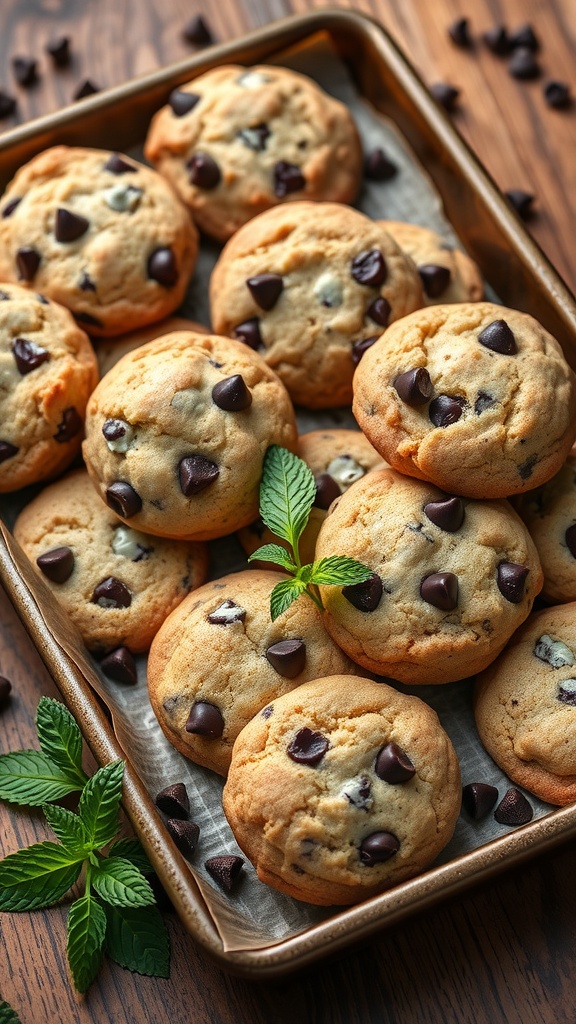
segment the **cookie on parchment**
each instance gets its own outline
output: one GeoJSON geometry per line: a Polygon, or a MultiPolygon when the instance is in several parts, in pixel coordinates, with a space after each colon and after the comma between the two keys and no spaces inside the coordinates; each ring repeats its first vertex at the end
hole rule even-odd
{"type": "Polygon", "coordinates": [[[311,681],[278,699],[249,723],[236,739],[231,767],[223,793],[224,810],[239,845],[254,864],[261,880],[295,898],[318,905],[351,904],[372,896],[420,872],[435,858],[452,836],[461,805],[460,768],[451,741],[441,727],[435,712],[418,698],[402,694],[387,685],[361,678],[338,675],[311,681]]]}
{"type": "Polygon", "coordinates": [[[362,150],[354,120],[346,107],[305,76],[282,67],[260,66],[222,66],[208,71],[191,82],[173,89],[168,102],[153,118],[145,145],[145,156],[172,184],[189,207],[200,230],[224,242],[240,227],[267,208],[295,199],[353,202],[358,191],[362,173],[362,150]]]}
{"type": "Polygon", "coordinates": [[[425,306],[441,303],[456,303],[480,301],[484,296],[484,287],[480,270],[473,260],[463,251],[450,245],[436,232],[426,227],[404,222],[382,220],[381,224],[415,263],[422,281],[425,306]]]}
{"type": "Polygon", "coordinates": [[[538,551],[544,574],[543,597],[552,604],[576,601],[576,453],[569,456],[564,465],[552,479],[540,488],[519,497],[514,503],[530,533],[538,551]]]}

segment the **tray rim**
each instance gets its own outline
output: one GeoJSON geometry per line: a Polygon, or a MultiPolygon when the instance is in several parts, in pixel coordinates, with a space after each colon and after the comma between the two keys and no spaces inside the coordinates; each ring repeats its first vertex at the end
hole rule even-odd
{"type": "MultiPolygon", "coordinates": [[[[34,592],[43,588],[41,579],[29,589],[16,570],[4,538],[0,538],[0,577],[16,609],[98,762],[103,764],[120,757],[126,760],[123,804],[187,930],[223,969],[254,980],[268,980],[305,968],[322,957],[334,954],[413,914],[427,909],[550,849],[576,837],[576,805],[557,809],[537,820],[358,905],[339,911],[327,920],[289,938],[258,949],[225,951],[197,884],[161,823],[152,801],[113,732],[88,683],[86,674],[65,654],[43,620],[34,592]]],[[[151,88],[178,85],[222,62],[250,63],[249,48],[268,46],[268,60],[277,52],[319,33],[347,32],[371,45],[427,120],[471,186],[479,190],[514,253],[521,255],[570,331],[576,330],[576,304],[573,296],[537,243],[530,237],[470,148],[429,94],[421,79],[386,31],[373,18],[356,11],[328,8],[278,20],[246,35],[96,94],[61,110],[15,127],[0,136],[0,154],[81,121],[87,114],[107,111],[117,103],[148,92],[151,88]]]]}

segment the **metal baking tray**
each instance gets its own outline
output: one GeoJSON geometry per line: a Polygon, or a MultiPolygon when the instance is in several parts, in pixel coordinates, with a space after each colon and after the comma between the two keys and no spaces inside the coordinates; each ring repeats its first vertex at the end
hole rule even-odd
{"type": "MultiPolygon", "coordinates": [[[[327,39],[346,65],[364,99],[395,122],[435,184],[455,231],[503,302],[534,315],[561,343],[569,363],[576,368],[576,303],[572,295],[407,61],[383,29],[370,18],[350,11],[325,10],[285,19],[233,41],[84,100],[79,104],[15,128],[0,137],[0,191],[19,167],[42,149],[56,144],[85,145],[126,150],[142,141],[153,113],[166,102],[171,89],[222,63],[268,63],[287,49],[306,45],[315,37],[327,39]]],[[[375,932],[469,889],[473,885],[576,836],[576,806],[562,808],[354,907],[339,911],[303,932],[263,948],[225,951],[199,888],[163,826],[149,794],[116,739],[109,716],[90,684],[94,672],[87,658],[71,657],[60,642],[71,626],[45,586],[0,523],[0,578],[99,764],[125,758],[124,807],[180,917],[189,932],[223,968],[254,980],[280,977],[369,938],[375,932]]]]}

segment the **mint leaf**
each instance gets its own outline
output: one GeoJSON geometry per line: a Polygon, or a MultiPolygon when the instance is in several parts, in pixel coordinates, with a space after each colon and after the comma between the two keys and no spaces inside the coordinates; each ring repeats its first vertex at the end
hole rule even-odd
{"type": "Polygon", "coordinates": [[[157,907],[153,905],[139,908],[129,907],[118,907],[107,905],[105,909],[107,918],[106,945],[108,955],[119,965],[141,974],[169,978],[169,939],[162,917],[157,907]]]}
{"type": "Polygon", "coordinates": [[[343,556],[330,556],[316,561],[309,567],[311,571],[308,579],[313,584],[344,586],[365,582],[373,575],[373,570],[353,559],[343,556]]]}
{"type": "Polygon", "coordinates": [[[280,581],[274,587],[270,596],[270,612],[272,621],[275,621],[306,589],[306,584],[300,579],[293,578],[280,581]]]}
{"type": "Polygon", "coordinates": [[[39,702],[36,715],[36,725],[41,749],[68,777],[77,779],[80,789],[86,783],[87,777],[82,768],[82,736],[76,721],[66,707],[59,701],[43,696],[39,702]]]}
{"type": "Polygon", "coordinates": [[[46,754],[35,750],[24,750],[0,755],[0,799],[29,806],[39,806],[48,801],[57,800],[64,796],[81,788],[78,778],[70,776],[55,765],[46,754]]]}
{"type": "Polygon", "coordinates": [[[57,805],[45,804],[42,808],[44,814],[53,831],[64,847],[69,853],[86,855],[89,849],[87,833],[81,818],[73,812],[57,805]]]}
{"type": "Polygon", "coordinates": [[[102,959],[106,928],[106,916],[104,910],[88,891],[84,896],[73,903],[70,908],[67,927],[68,934],[67,947],[68,960],[75,988],[81,993],[85,992],[97,975],[102,959]]]}
{"type": "Polygon", "coordinates": [[[22,911],[46,907],[54,903],[73,886],[80,873],[83,858],[77,855],[71,855],[59,844],[48,842],[42,842],[20,850],[8,856],[0,862],[0,911],[22,911]]]}
{"type": "Polygon", "coordinates": [[[22,1024],[16,1012],[6,1001],[0,1001],[0,1024],[22,1024]]]}
{"type": "Polygon", "coordinates": [[[119,812],[124,766],[124,761],[118,760],[98,770],[88,781],[82,792],[78,808],[79,813],[87,832],[88,841],[93,849],[102,847],[114,838],[119,828],[119,812]]]}
{"type": "Polygon", "coordinates": [[[266,544],[258,549],[248,557],[248,561],[252,561],[257,559],[274,563],[280,565],[288,571],[292,573],[297,573],[297,567],[284,547],[274,544],[266,544]]]}
{"type": "Polygon", "coordinates": [[[150,885],[139,870],[127,860],[121,857],[110,857],[99,863],[91,872],[91,882],[95,890],[104,901],[115,906],[126,907],[139,907],[155,903],[155,897],[150,885]]]}
{"type": "Polygon", "coordinates": [[[110,846],[109,855],[110,858],[114,856],[123,857],[136,867],[145,875],[154,873],[154,869],[149,860],[139,840],[134,838],[122,838],[110,846]]]}
{"type": "Polygon", "coordinates": [[[275,535],[288,541],[291,545],[296,557],[298,541],[307,523],[316,492],[316,486],[313,474],[305,462],[286,449],[273,445],[266,452],[260,489],[260,514],[262,519],[275,535]]]}

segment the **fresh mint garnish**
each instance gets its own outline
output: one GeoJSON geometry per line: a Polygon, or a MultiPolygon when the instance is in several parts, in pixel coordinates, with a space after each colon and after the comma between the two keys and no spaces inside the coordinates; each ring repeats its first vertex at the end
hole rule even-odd
{"type": "Polygon", "coordinates": [[[364,582],[372,576],[372,570],[351,558],[336,555],[302,566],[299,553],[299,540],[307,524],[316,493],[315,477],[304,461],[288,450],[277,446],[271,446],[266,452],[260,489],[260,515],[264,523],[275,535],[288,543],[291,552],[277,544],[266,544],[253,553],[248,560],[262,560],[279,565],[292,577],[275,585],[270,597],[270,612],[273,621],[280,615],[302,594],[306,594],[323,611],[323,606],[318,585],[346,586],[364,582]]]}
{"type": "Polygon", "coordinates": [[[0,1000],[0,1024],[21,1024],[21,1021],[17,1014],[7,1001],[0,1000]]]}

